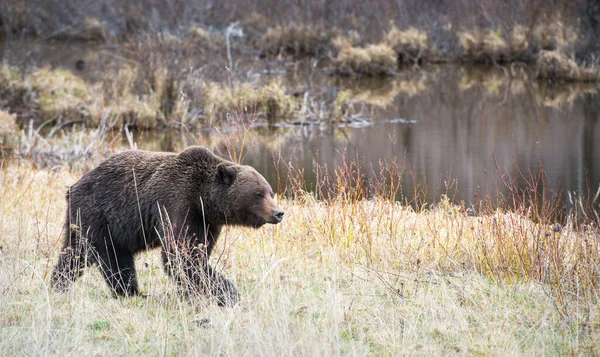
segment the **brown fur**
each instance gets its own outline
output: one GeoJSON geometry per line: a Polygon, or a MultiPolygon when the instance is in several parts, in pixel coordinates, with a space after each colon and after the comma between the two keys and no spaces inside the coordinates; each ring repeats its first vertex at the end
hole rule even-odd
{"type": "Polygon", "coordinates": [[[82,274],[82,268],[91,264],[98,264],[108,284],[117,296],[134,295],[139,294],[133,257],[137,252],[161,246],[166,271],[185,286],[193,290],[197,289],[215,296],[221,305],[235,303],[239,297],[234,285],[208,266],[208,259],[224,225],[237,225],[258,228],[266,223],[280,223],[284,212],[277,208],[270,185],[255,169],[223,160],[203,147],[191,147],[178,154],[132,151],[116,154],[85,175],[68,190],[66,197],[68,206],[65,223],[65,242],[52,276],[52,286],[64,290],[82,274]]]}

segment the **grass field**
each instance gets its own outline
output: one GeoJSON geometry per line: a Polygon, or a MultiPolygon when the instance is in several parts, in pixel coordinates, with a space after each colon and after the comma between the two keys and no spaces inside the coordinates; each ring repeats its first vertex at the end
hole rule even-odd
{"type": "MultiPolygon", "coordinates": [[[[600,7],[596,1],[466,0],[455,2],[410,0],[398,1],[225,1],[136,0],[132,1],[0,0],[0,201],[0,356],[43,356],[220,355],[231,356],[442,355],[481,356],[600,355],[600,183],[588,182],[588,194],[563,206],[564,197],[550,196],[542,173],[516,170],[496,177],[498,196],[473,198],[474,207],[444,197],[437,203],[425,202],[427,186],[414,183],[415,200],[398,202],[405,169],[381,161],[373,182],[364,182],[356,166],[330,167],[331,176],[323,177],[313,157],[317,193],[305,192],[302,168],[278,161],[278,168],[291,174],[280,183],[279,201],[286,214],[282,223],[256,230],[226,227],[210,262],[240,289],[241,302],[225,309],[205,297],[184,297],[163,270],[159,250],[145,252],[136,258],[142,297],[114,299],[96,266],[89,269],[68,292],[58,293],[48,286],[62,244],[66,189],[108,154],[117,150],[124,134],[131,148],[146,135],[158,138],[153,148],[199,143],[227,153],[233,161],[243,161],[254,142],[261,142],[275,153],[288,126],[313,129],[351,143],[352,135],[336,128],[375,124],[375,119],[415,123],[429,116],[465,117],[470,137],[456,145],[468,147],[482,127],[472,121],[495,121],[487,109],[503,113],[506,106],[524,107],[507,126],[514,136],[532,126],[518,118],[550,122],[567,106],[582,108],[563,112],[586,118],[580,134],[590,132],[597,113],[592,97],[600,87],[600,7]],[[181,144],[170,137],[181,136],[181,144]]],[[[582,135],[584,147],[593,147],[593,135],[582,135]]],[[[312,135],[295,137],[291,145],[303,144],[312,135]]],[[[456,122],[442,124],[454,131],[456,122]]]]}
{"type": "Polygon", "coordinates": [[[309,194],[298,192],[296,199],[280,201],[287,214],[282,224],[255,229],[227,228],[210,262],[237,283],[243,300],[234,308],[221,308],[206,298],[191,300],[178,296],[176,286],[163,271],[158,250],[142,254],[136,259],[143,297],[113,299],[97,268],[90,268],[67,294],[49,290],[49,275],[57,257],[65,208],[64,191],[83,174],[65,167],[40,171],[26,161],[2,165],[0,179],[0,355],[101,355],[233,355],[237,356],[328,355],[465,355],[472,356],[597,355],[600,338],[600,316],[598,302],[599,248],[600,236],[596,228],[574,230],[566,226],[559,230],[545,223],[534,223],[524,212],[499,210],[475,217],[447,200],[419,211],[385,199],[358,200],[342,193],[325,201],[317,201],[309,194]]]}

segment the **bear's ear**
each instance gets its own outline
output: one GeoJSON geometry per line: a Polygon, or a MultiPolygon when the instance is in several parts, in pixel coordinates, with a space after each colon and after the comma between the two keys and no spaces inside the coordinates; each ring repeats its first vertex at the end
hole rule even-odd
{"type": "Polygon", "coordinates": [[[229,165],[229,166],[224,163],[221,163],[217,165],[217,178],[218,182],[220,182],[226,185],[230,185],[235,181],[237,174],[237,173],[234,166],[233,165],[229,165]]]}

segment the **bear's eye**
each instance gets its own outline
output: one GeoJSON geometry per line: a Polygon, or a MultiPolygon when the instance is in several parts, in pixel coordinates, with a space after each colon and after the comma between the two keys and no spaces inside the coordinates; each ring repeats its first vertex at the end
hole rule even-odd
{"type": "Polygon", "coordinates": [[[273,192],[271,192],[270,195],[271,198],[274,198],[275,196],[273,192]]]}
{"type": "Polygon", "coordinates": [[[255,195],[259,198],[264,198],[265,197],[264,194],[259,192],[260,193],[258,193],[255,195]]]}

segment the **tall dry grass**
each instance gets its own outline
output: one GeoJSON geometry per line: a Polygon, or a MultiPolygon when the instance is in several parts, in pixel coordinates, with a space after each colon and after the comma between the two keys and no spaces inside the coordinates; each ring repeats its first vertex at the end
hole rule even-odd
{"type": "MultiPolygon", "coordinates": [[[[396,161],[384,164],[376,179],[367,182],[356,164],[319,169],[313,194],[304,189],[302,172],[288,166],[279,197],[287,215],[282,224],[255,230],[227,227],[210,261],[223,275],[236,281],[242,299],[236,307],[223,309],[201,295],[191,299],[179,296],[176,284],[164,273],[157,250],[142,254],[136,258],[143,297],[114,300],[96,268],[90,268],[68,293],[55,293],[48,288],[49,274],[59,251],[65,207],[64,190],[82,175],[81,169],[39,170],[26,161],[2,163],[0,173],[0,296],[0,353],[4,355],[71,354],[300,355],[434,355],[454,353],[493,355],[556,355],[597,353],[598,295],[599,255],[598,196],[588,196],[586,220],[573,212],[561,223],[554,197],[544,190],[542,173],[500,172],[502,183],[512,190],[505,198],[482,195],[474,210],[447,198],[432,206],[418,196],[414,202],[398,202],[402,180],[411,180],[417,190],[420,186],[407,163],[396,161]]],[[[239,159],[244,135],[239,133],[228,146],[239,159]]]]}

